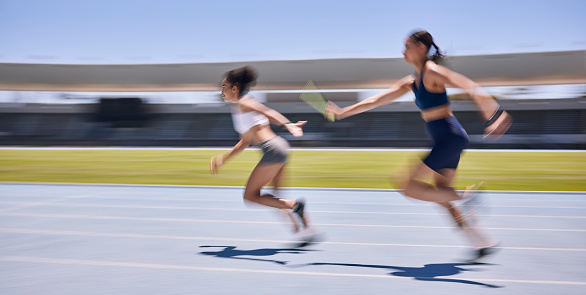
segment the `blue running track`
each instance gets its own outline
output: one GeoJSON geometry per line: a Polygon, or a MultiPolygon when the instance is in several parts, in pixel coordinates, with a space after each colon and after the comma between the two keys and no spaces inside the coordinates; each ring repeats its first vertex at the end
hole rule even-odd
{"type": "Polygon", "coordinates": [[[481,264],[467,264],[463,262],[471,254],[467,241],[436,204],[407,200],[393,190],[321,189],[284,189],[280,195],[286,198],[305,197],[311,222],[326,236],[325,242],[300,249],[291,249],[293,234],[283,215],[273,210],[243,204],[241,187],[141,186],[1,183],[0,191],[0,294],[126,294],[252,294],[256,295],[325,294],[586,294],[586,193],[530,192],[482,192],[486,203],[479,217],[487,233],[500,240],[501,250],[481,264]]]}

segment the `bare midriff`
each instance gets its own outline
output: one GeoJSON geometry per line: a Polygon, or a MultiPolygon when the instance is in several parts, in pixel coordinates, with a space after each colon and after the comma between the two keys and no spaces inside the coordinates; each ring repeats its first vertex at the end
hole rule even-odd
{"type": "Polygon", "coordinates": [[[453,115],[451,108],[449,104],[445,104],[443,105],[422,110],[421,111],[421,115],[424,121],[428,122],[436,120],[445,118],[453,115]]]}
{"type": "Polygon", "coordinates": [[[251,128],[246,133],[241,136],[245,136],[250,138],[254,144],[257,144],[261,142],[272,138],[276,136],[276,135],[272,130],[269,125],[256,125],[251,128]]]}

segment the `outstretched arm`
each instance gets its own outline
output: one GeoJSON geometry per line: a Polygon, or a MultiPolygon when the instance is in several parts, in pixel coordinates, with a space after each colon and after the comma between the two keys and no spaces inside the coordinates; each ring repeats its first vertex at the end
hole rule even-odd
{"type": "Polygon", "coordinates": [[[493,114],[498,109],[499,105],[482,87],[467,77],[451,70],[443,66],[436,65],[435,67],[430,67],[427,74],[432,74],[440,80],[445,80],[441,81],[447,84],[451,84],[467,92],[478,106],[482,116],[485,121],[488,121],[493,114]]]}
{"type": "Polygon", "coordinates": [[[413,82],[413,76],[406,76],[398,81],[389,89],[375,96],[366,99],[353,105],[344,108],[340,108],[332,102],[328,102],[325,114],[327,119],[332,113],[337,121],[338,120],[364,112],[383,105],[389,104],[406,93],[411,90],[411,86],[413,82]]]}
{"type": "Polygon", "coordinates": [[[243,97],[240,101],[242,111],[255,111],[264,115],[268,118],[270,122],[276,125],[281,126],[287,129],[293,136],[298,137],[303,136],[302,126],[308,122],[306,121],[299,121],[295,123],[290,122],[285,116],[275,110],[267,107],[261,103],[252,98],[248,97],[243,97]]]}
{"type": "Polygon", "coordinates": [[[488,124],[485,130],[485,137],[490,136],[499,137],[507,131],[511,124],[512,120],[511,116],[505,111],[500,108],[499,103],[475,82],[463,75],[442,66],[436,65],[429,68],[428,74],[434,75],[434,78],[444,83],[453,85],[466,91],[472,98],[479,108],[482,117],[488,124]]]}

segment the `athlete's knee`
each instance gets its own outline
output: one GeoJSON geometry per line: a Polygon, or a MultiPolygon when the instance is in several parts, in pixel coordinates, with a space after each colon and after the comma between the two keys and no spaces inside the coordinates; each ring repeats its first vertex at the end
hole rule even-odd
{"type": "Polygon", "coordinates": [[[413,198],[417,199],[417,195],[413,189],[404,189],[406,190],[402,190],[402,194],[406,197],[413,198]]]}
{"type": "Polygon", "coordinates": [[[402,186],[403,186],[401,192],[404,195],[411,198],[415,198],[416,197],[419,190],[418,188],[419,188],[416,182],[412,180],[407,180],[409,181],[404,182],[402,186]]]}
{"type": "Polygon", "coordinates": [[[254,202],[260,197],[260,190],[256,191],[257,190],[245,190],[244,195],[243,193],[243,198],[245,201],[249,201],[254,202]]]}
{"type": "Polygon", "coordinates": [[[401,174],[394,177],[391,177],[389,180],[392,186],[396,189],[401,191],[405,189],[410,181],[411,181],[410,175],[406,174],[401,174]]]}

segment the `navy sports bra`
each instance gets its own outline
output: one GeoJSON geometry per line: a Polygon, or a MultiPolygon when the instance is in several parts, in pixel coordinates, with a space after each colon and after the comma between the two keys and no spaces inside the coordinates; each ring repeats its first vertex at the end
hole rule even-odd
{"type": "Polygon", "coordinates": [[[413,85],[413,91],[415,95],[415,104],[422,110],[450,103],[448,99],[447,93],[445,91],[441,93],[433,93],[426,90],[423,81],[423,74],[424,70],[422,69],[419,81],[419,87],[418,89],[414,80],[413,85]]]}

